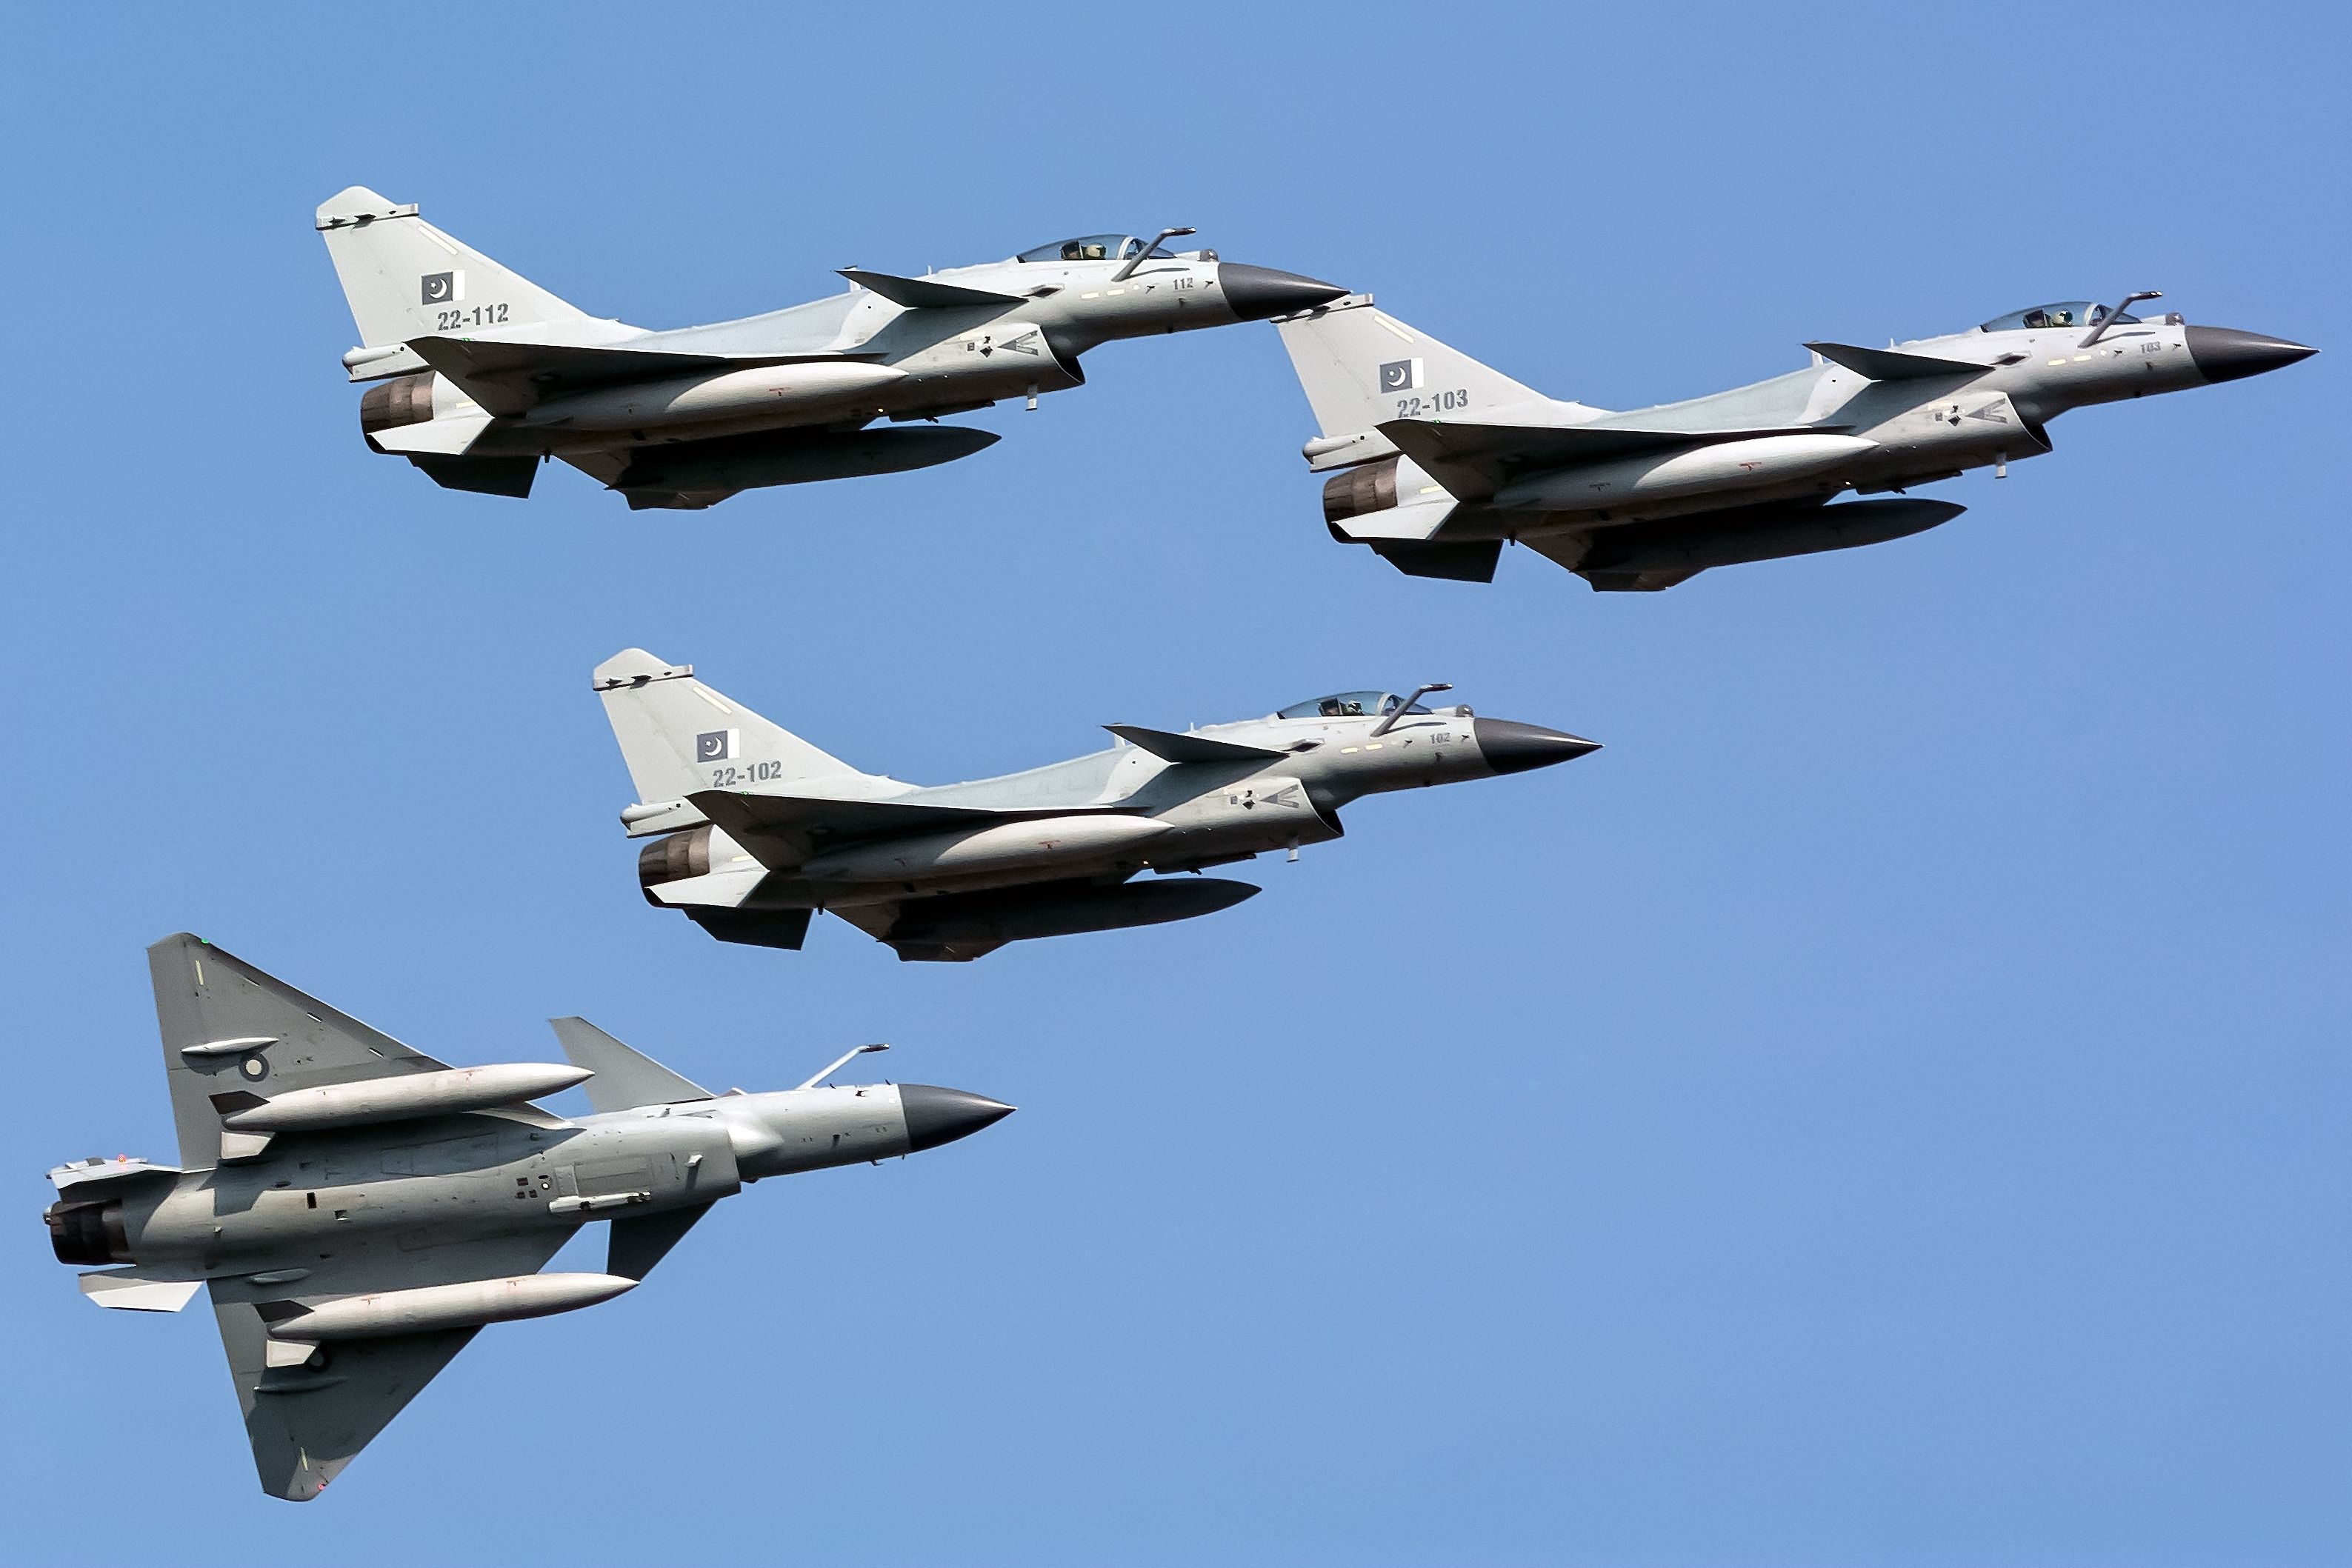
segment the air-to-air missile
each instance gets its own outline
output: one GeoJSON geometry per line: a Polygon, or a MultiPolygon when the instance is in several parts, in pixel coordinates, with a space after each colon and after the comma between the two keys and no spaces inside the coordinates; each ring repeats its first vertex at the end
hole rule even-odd
{"type": "Polygon", "coordinates": [[[1012,1107],[964,1092],[917,1084],[827,1084],[866,1045],[788,1092],[712,1094],[575,1017],[553,1021],[570,1066],[531,1061],[451,1069],[194,936],[179,934],[148,950],[181,1164],[93,1157],[50,1171],[59,1197],[44,1214],[58,1260],[109,1266],[80,1276],[81,1290],[100,1306],[176,1312],[201,1289],[210,1293],[264,1491],[296,1501],[314,1498],[485,1325],[592,1307],[634,1288],[714,1203],[764,1177],[895,1157],[966,1137],[1011,1113],[1012,1107]],[[603,1272],[539,1272],[585,1222],[612,1222],[603,1272]],[[574,1118],[547,1113],[533,1099],[583,1085],[594,1113],[574,1118]]]}
{"type": "Polygon", "coordinates": [[[1538,726],[1475,716],[1466,706],[1426,706],[1420,699],[1451,688],[1429,684],[1406,695],[1364,690],[1310,699],[1259,718],[1181,731],[1110,724],[1115,747],[1001,778],[925,789],[856,769],[693,679],[693,671],[630,648],[598,665],[593,675],[640,799],[620,814],[628,835],[651,838],[639,855],[639,877],[649,903],[682,911],[719,940],[799,949],[814,911],[830,911],[913,960],[971,960],[1011,941],[1163,923],[1223,910],[1260,891],[1245,882],[1188,878],[1134,883],[1139,873],[1194,872],[1339,837],[1339,809],[1363,795],[1525,771],[1596,751],[1597,743],[1538,726]]]}
{"type": "Polygon", "coordinates": [[[2316,351],[2299,343],[2231,329],[2189,325],[2179,314],[2131,315],[2154,292],[2129,295],[2115,308],[2081,300],[2018,310],[1965,332],[1878,348],[1811,342],[1811,366],[1751,386],[1623,413],[1545,396],[1374,308],[1369,297],[1352,296],[1284,319],[1279,328],[1322,432],[1303,448],[1311,469],[1338,471],[1324,488],[1325,521],[1337,540],[1363,544],[1411,575],[1490,581],[1504,541],[1524,544],[1606,591],[1661,591],[1711,568],[1883,542],[1923,531],[1959,514],[1960,505],[1904,495],[1908,488],[2050,452],[2047,423],[2074,408],[2240,379],[2288,365],[2316,351]],[[1846,491],[1881,498],[1827,505],[1846,491]]]}
{"type": "Polygon", "coordinates": [[[589,315],[424,222],[417,209],[354,185],[324,202],[315,214],[362,340],[342,358],[351,381],[378,382],[361,399],[361,429],[373,450],[404,456],[445,487],[521,497],[543,458],[560,458],[624,495],[633,507],[705,507],[747,488],[911,470],[970,455],[998,439],[986,430],[920,423],[1082,384],[1081,355],[1107,341],[1267,319],[1342,296],[1345,289],[1286,272],[1221,260],[1214,250],[1170,251],[1164,243],[1195,231],[1166,228],[1151,238],[1110,233],[1056,241],[999,261],[911,276],[847,267],[848,292],[771,312],[709,325],[654,331],[589,315]]]}

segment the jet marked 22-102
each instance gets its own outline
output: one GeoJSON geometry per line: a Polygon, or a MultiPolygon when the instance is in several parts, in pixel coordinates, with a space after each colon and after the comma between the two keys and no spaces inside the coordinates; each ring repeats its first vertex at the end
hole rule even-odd
{"type": "Polygon", "coordinates": [[[842,917],[911,960],[969,961],[1009,942],[1165,923],[1220,911],[1255,894],[1255,884],[1181,874],[1339,838],[1339,809],[1367,795],[1519,772],[1572,759],[1599,748],[1578,736],[1421,701],[1450,687],[1432,682],[1407,695],[1362,690],[1314,698],[1258,718],[1181,731],[1108,725],[1119,746],[1002,778],[927,788],[858,770],[641,649],[626,649],[597,667],[593,677],[639,798],[620,814],[627,836],[649,840],[638,856],[638,879],[649,904],[683,912],[719,940],[797,950],[817,910],[842,917]],[[698,727],[723,712],[737,763],[715,772],[703,762],[714,736],[698,727]]]}

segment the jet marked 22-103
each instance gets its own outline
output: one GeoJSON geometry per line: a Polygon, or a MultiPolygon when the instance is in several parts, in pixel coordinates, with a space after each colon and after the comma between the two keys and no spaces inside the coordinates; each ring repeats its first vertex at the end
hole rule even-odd
{"type": "Polygon", "coordinates": [[[2136,293],[2111,308],[2079,300],[2022,309],[1959,333],[1879,348],[1813,341],[1811,367],[1745,387],[1625,413],[1547,397],[1352,297],[1284,319],[1279,328],[1322,432],[1303,449],[1311,469],[1325,473],[1324,517],[1335,539],[1364,545],[1410,575],[1489,581],[1505,541],[1526,545],[1605,591],[1659,591],[1715,567],[1884,542],[1940,525],[1965,508],[1904,494],[1909,488],[2049,452],[2048,422],[2073,409],[2242,378],[2297,361],[2315,350],[2285,340],[2129,311],[2156,294],[2136,293]],[[1890,498],[1827,504],[1846,491],[1890,498]],[[1452,390],[1422,392],[1431,379],[1452,390]]]}
{"type": "Polygon", "coordinates": [[[446,488],[525,497],[543,459],[559,458],[624,495],[633,507],[705,507],[747,488],[909,470],[968,456],[997,440],[992,432],[935,423],[941,417],[1083,384],[1082,354],[1106,341],[1273,318],[1341,297],[1343,288],[1282,271],[1222,261],[1213,250],[1171,251],[1161,243],[1193,232],[1171,227],[1152,237],[1099,234],[1051,243],[1001,261],[912,276],[843,267],[849,292],[735,321],[656,331],[591,316],[421,220],[417,209],[354,185],[325,202],[315,214],[362,339],[342,359],[352,381],[378,382],[361,399],[361,428],[373,450],[404,456],[446,488]]]}

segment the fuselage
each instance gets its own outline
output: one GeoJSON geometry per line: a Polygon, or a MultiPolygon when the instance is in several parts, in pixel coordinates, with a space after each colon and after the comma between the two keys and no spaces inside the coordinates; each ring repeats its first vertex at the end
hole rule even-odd
{"type": "Polygon", "coordinates": [[[428,421],[484,425],[461,450],[469,457],[530,455],[571,458],[797,428],[850,431],[877,420],[920,421],[1080,385],[1079,355],[1107,341],[1261,319],[1341,292],[1285,272],[1221,261],[1213,251],[1135,255],[1145,243],[1127,236],[1092,236],[1000,261],[901,278],[867,274],[874,285],[758,316],[674,329],[646,330],[613,319],[485,327],[460,317],[449,333],[481,345],[555,345],[654,355],[719,356],[752,364],[682,371],[550,393],[525,407],[493,413],[450,376],[425,370],[378,385],[362,402],[362,427],[380,450],[409,451],[395,432],[428,421]]]}
{"type": "MultiPolygon", "coordinates": [[[[570,1123],[534,1113],[467,1114],[278,1137],[259,1157],[137,1183],[119,1194],[80,1200],[67,1184],[50,1215],[60,1257],[72,1261],[135,1263],[201,1278],[324,1261],[349,1251],[568,1230],[586,1222],[705,1205],[762,1177],[897,1156],[926,1145],[909,1131],[908,1095],[959,1095],[959,1092],[878,1083],[745,1094],[593,1115],[570,1123]]],[[[92,1168],[93,1185],[105,1183],[103,1165],[92,1168]]]]}
{"type": "Polygon", "coordinates": [[[1811,366],[1753,384],[1681,402],[1616,413],[1544,399],[1488,406],[1438,388],[1395,399],[1395,418],[1641,435],[1642,446],[1584,462],[1517,461],[1489,482],[1465,482],[1460,470],[1435,474],[1411,456],[1337,476],[1326,489],[1327,517],[1348,537],[1398,537],[1369,520],[1390,508],[1459,501],[1444,521],[1444,538],[1544,539],[1622,525],[1711,512],[1897,491],[2050,452],[2047,423],[2070,410],[2232,380],[2290,362],[2312,351],[2298,345],[2230,329],[2189,326],[2176,313],[2140,320],[2123,314],[2092,336],[2104,313],[2081,303],[2021,311],[1969,331],[1903,342],[1878,352],[1822,345],[1811,366]],[[1687,446],[1648,439],[1663,432],[1699,437],[1687,446]]]}
{"type": "MultiPolygon", "coordinates": [[[[715,826],[702,826],[648,844],[639,862],[648,898],[662,906],[836,910],[901,902],[911,894],[966,893],[1075,879],[1120,880],[1141,872],[1182,873],[1340,837],[1339,809],[1366,795],[1487,777],[1567,759],[1597,748],[1592,742],[1536,727],[1475,717],[1465,706],[1383,714],[1390,695],[1368,691],[1314,700],[1265,717],[1154,737],[1016,774],[878,797],[909,804],[1024,813],[1020,821],[864,840],[791,869],[772,869],[715,826]],[[1188,740],[1250,749],[1229,758],[1175,761],[1188,740]]],[[[708,769],[713,789],[737,787],[727,765],[708,769]]]]}

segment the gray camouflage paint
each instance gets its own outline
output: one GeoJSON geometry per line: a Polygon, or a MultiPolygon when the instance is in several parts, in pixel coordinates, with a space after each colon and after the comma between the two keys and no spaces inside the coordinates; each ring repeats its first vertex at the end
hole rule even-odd
{"type": "Polygon", "coordinates": [[[1268,716],[1176,733],[1112,725],[1124,745],[1001,778],[926,788],[854,769],[642,650],[626,649],[593,674],[640,797],[622,816],[631,837],[662,835],[640,855],[640,877],[649,902],[689,914],[723,939],[796,948],[813,910],[831,911],[914,959],[968,960],[1013,939],[1150,924],[1213,912],[1256,892],[1249,883],[1182,881],[1124,885],[1139,873],[1192,872],[1339,838],[1340,809],[1367,795],[1495,776],[1570,759],[1599,748],[1591,741],[1539,727],[1477,717],[1462,706],[1384,718],[1375,705],[1358,716],[1268,716]],[[1003,847],[980,864],[957,858],[992,843],[1003,847]]]}
{"type": "Polygon", "coordinates": [[[2176,313],[2098,326],[2104,313],[2083,303],[2035,308],[1969,330],[1876,349],[1816,342],[1810,368],[1705,397],[1623,413],[1546,397],[1351,297],[1282,320],[1279,328],[1323,433],[1304,449],[1311,468],[1342,470],[1326,487],[1326,518],[1336,538],[1362,543],[1412,574],[1487,580],[1503,541],[1524,543],[1607,590],[1660,590],[1713,566],[1880,542],[1937,525],[1963,509],[1948,502],[1907,498],[1823,505],[1844,492],[1881,496],[2050,452],[2048,422],[2074,409],[2242,378],[2293,362],[2315,351],[2300,344],[2233,329],[2191,326],[2176,313]]]}
{"type": "Polygon", "coordinates": [[[898,1156],[970,1134],[1012,1109],[962,1091],[887,1083],[713,1095],[576,1019],[555,1023],[568,1056],[584,1069],[594,1114],[568,1120],[524,1103],[244,1141],[225,1126],[219,1103],[446,1071],[441,1064],[191,935],[158,942],[150,956],[181,1167],[92,1159],[52,1171],[60,1197],[46,1215],[61,1260],[126,1265],[82,1276],[83,1291],[101,1305],[176,1312],[199,1287],[211,1294],[264,1490],[295,1501],[312,1499],[477,1333],[481,1320],[428,1331],[306,1341],[301,1321],[329,1306],[349,1317],[397,1308],[406,1293],[480,1283],[571,1297],[509,1316],[539,1315],[609,1298],[640,1281],[710,1205],[762,1178],[898,1156]],[[606,1275],[541,1276],[536,1272],[585,1223],[612,1220],[606,1275]]]}
{"type": "Polygon", "coordinates": [[[1341,296],[1342,288],[1272,269],[1221,261],[1213,250],[1170,253],[1138,236],[1092,236],[1038,248],[1054,253],[905,277],[845,267],[850,292],[735,320],[656,331],[590,316],[424,222],[415,209],[355,185],[324,202],[315,214],[363,341],[342,357],[352,380],[381,382],[362,400],[362,430],[373,450],[404,455],[445,486],[522,497],[542,458],[562,458],[622,493],[634,507],[705,507],[744,488],[916,468],[968,455],[997,439],[985,430],[908,424],[1082,384],[1081,355],[1105,342],[1271,318],[1341,296]],[[1134,256],[1089,242],[1132,240],[1134,256]]]}

